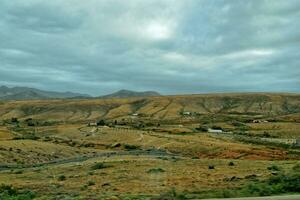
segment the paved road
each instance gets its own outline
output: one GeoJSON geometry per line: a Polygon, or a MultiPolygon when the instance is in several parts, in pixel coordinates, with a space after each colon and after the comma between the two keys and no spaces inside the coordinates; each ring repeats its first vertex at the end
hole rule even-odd
{"type": "Polygon", "coordinates": [[[17,169],[21,169],[38,167],[52,165],[65,164],[70,163],[81,162],[94,158],[102,158],[114,156],[119,156],[134,155],[138,156],[141,155],[157,157],[179,157],[174,154],[167,152],[163,150],[158,150],[155,149],[151,150],[138,150],[126,151],[108,152],[104,152],[86,155],[79,156],[66,159],[56,160],[54,160],[47,162],[33,164],[17,165],[18,164],[2,165],[0,163],[0,171],[10,170],[17,169]]]}
{"type": "Polygon", "coordinates": [[[278,196],[262,197],[255,197],[239,198],[233,198],[217,199],[205,199],[208,200],[300,200],[300,195],[284,195],[282,196],[278,196]]]}

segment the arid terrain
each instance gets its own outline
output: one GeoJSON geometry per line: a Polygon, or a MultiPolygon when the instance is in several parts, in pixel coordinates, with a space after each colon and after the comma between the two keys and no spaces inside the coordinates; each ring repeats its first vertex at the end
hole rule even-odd
{"type": "Polygon", "coordinates": [[[300,152],[300,95],[294,94],[250,93],[240,94],[231,94],[192,95],[101,99],[77,99],[6,101],[0,101],[0,179],[1,191],[15,191],[16,195],[22,195],[28,199],[174,199],[194,199],[220,197],[253,196],[261,196],[276,195],[285,193],[292,194],[299,192],[300,152]],[[282,177],[287,177],[288,186],[280,182],[282,177]]]}

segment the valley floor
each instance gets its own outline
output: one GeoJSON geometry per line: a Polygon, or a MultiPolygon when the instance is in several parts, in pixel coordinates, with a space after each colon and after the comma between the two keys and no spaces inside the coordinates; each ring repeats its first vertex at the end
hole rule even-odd
{"type": "MultiPolygon", "coordinates": [[[[220,127],[225,131],[221,133],[209,133],[203,129],[204,125],[197,123],[177,123],[154,125],[149,124],[142,127],[130,125],[98,126],[87,126],[84,122],[28,126],[26,120],[18,123],[4,123],[0,128],[0,199],[22,198],[27,195],[28,199],[44,200],[49,199],[104,199],[109,200],[122,199],[126,200],[135,199],[153,200],[170,199],[198,199],[230,197],[265,196],[299,192],[300,156],[300,149],[294,144],[300,134],[299,123],[293,122],[243,123],[235,125],[227,121],[219,121],[209,126],[220,127]],[[13,193],[8,191],[18,191],[13,193]]],[[[261,199],[283,199],[292,200],[300,196],[292,196],[268,197],[261,199]]]]}

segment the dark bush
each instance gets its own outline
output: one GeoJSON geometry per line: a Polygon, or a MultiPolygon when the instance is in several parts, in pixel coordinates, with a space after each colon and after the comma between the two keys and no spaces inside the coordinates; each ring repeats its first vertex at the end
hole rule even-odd
{"type": "Polygon", "coordinates": [[[87,184],[88,186],[92,186],[96,184],[95,183],[94,181],[88,181],[87,184]]]}
{"type": "Polygon", "coordinates": [[[106,124],[104,120],[99,120],[97,123],[98,126],[105,126],[106,124]]]}
{"type": "Polygon", "coordinates": [[[214,125],[213,124],[212,129],[220,130],[223,130],[222,127],[214,125]]]}
{"type": "Polygon", "coordinates": [[[35,198],[35,196],[36,196],[34,192],[28,191],[20,192],[16,190],[16,189],[9,185],[0,185],[0,199],[7,200],[31,200],[35,198]]]}
{"type": "Polygon", "coordinates": [[[263,137],[270,138],[271,137],[270,133],[269,133],[265,131],[264,132],[262,135],[263,137]]]}
{"type": "Polygon", "coordinates": [[[158,173],[165,172],[165,170],[161,168],[152,168],[154,169],[150,169],[146,172],[149,173],[158,173]]]}
{"type": "Polygon", "coordinates": [[[215,166],[214,165],[210,165],[209,164],[208,169],[215,169],[215,166]]]}
{"type": "Polygon", "coordinates": [[[64,175],[60,175],[59,177],[58,175],[58,180],[61,181],[65,181],[66,180],[66,176],[64,175]]]}
{"type": "Polygon", "coordinates": [[[110,167],[104,163],[100,162],[102,163],[95,163],[95,164],[91,166],[91,170],[95,170],[102,169],[110,167]]]}
{"type": "Polygon", "coordinates": [[[6,185],[2,184],[1,186],[0,184],[0,193],[5,193],[9,195],[10,196],[15,195],[17,194],[17,190],[10,185],[6,185]]]}
{"type": "Polygon", "coordinates": [[[280,171],[280,169],[277,165],[273,165],[267,168],[269,170],[276,171],[280,171]]]}
{"type": "Polygon", "coordinates": [[[208,127],[206,126],[201,126],[201,125],[197,128],[196,129],[196,130],[204,132],[207,132],[208,131],[208,127]]]}
{"type": "Polygon", "coordinates": [[[14,123],[18,123],[18,121],[19,123],[18,118],[13,117],[12,119],[11,117],[11,122],[14,123]]]}
{"type": "Polygon", "coordinates": [[[28,121],[30,122],[27,122],[27,126],[35,126],[35,123],[31,122],[33,121],[28,121]]]}
{"type": "Polygon", "coordinates": [[[140,147],[136,145],[124,144],[124,148],[127,150],[136,150],[140,148],[140,147]]]}
{"type": "Polygon", "coordinates": [[[228,166],[234,166],[235,165],[234,162],[232,162],[232,161],[228,163],[228,166]]]}
{"type": "Polygon", "coordinates": [[[276,189],[277,193],[282,192],[299,192],[300,190],[300,173],[291,174],[285,175],[274,176],[276,177],[272,177],[266,182],[274,188],[276,189]]]}

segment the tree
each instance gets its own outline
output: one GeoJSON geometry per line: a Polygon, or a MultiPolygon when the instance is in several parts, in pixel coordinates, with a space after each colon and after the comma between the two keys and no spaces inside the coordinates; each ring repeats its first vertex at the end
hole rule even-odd
{"type": "Polygon", "coordinates": [[[105,121],[103,119],[97,122],[97,124],[98,126],[102,126],[106,125],[105,121]]]}

